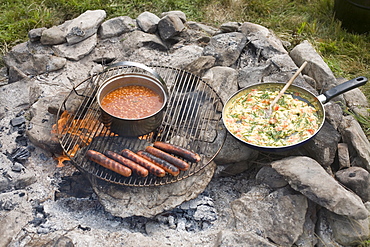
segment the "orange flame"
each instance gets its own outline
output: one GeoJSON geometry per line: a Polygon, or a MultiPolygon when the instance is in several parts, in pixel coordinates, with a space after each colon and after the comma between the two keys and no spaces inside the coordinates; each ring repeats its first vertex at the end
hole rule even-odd
{"type": "Polygon", "coordinates": [[[73,146],[69,150],[56,158],[58,162],[57,167],[62,167],[64,166],[63,162],[71,160],[76,154],[79,149],[90,144],[96,135],[101,136],[115,136],[116,134],[112,133],[99,121],[94,117],[88,114],[82,119],[74,119],[73,121],[73,117],[66,109],[61,115],[59,119],[57,124],[53,125],[51,133],[59,136],[57,137],[63,138],[67,135],[70,135],[72,137],[65,137],[68,138],[73,138],[73,140],[77,140],[73,146]]]}

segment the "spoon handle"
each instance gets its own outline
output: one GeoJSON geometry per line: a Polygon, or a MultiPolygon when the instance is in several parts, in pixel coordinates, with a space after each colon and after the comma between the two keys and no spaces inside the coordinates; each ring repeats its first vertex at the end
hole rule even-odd
{"type": "Polygon", "coordinates": [[[270,109],[273,109],[273,107],[280,98],[288,88],[293,82],[299,74],[304,68],[307,64],[307,62],[306,60],[296,72],[293,76],[286,84],[283,88],[275,98],[271,104],[270,105],[270,109]]]}

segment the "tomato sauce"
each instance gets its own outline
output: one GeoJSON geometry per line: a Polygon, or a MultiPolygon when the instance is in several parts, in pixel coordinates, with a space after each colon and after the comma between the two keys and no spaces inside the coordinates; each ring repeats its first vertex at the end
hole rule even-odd
{"type": "Polygon", "coordinates": [[[101,107],[108,113],[116,117],[127,119],[138,119],[146,117],[151,115],[155,113],[160,110],[163,104],[163,99],[155,92],[153,90],[143,86],[133,85],[128,86],[124,86],[116,89],[108,93],[101,101],[101,107]]]}

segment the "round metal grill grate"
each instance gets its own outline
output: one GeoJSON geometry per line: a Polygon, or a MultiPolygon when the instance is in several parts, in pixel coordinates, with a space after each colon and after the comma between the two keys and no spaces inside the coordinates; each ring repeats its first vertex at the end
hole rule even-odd
{"type": "Polygon", "coordinates": [[[162,66],[156,66],[152,67],[165,81],[169,91],[169,103],[162,123],[155,131],[144,136],[132,138],[118,136],[108,130],[99,120],[100,114],[99,107],[95,99],[95,95],[99,86],[107,79],[118,74],[131,73],[142,73],[147,74],[149,72],[133,66],[116,66],[106,70],[83,81],[73,89],[60,106],[58,114],[59,118],[57,125],[59,140],[64,151],[78,169],[109,182],[127,186],[154,186],[172,183],[186,178],[193,175],[203,169],[211,162],[221,149],[226,137],[226,130],[223,125],[221,119],[223,105],[220,98],[210,85],[198,77],[186,71],[174,68],[162,66]],[[126,147],[135,152],[151,144],[155,141],[163,141],[185,147],[200,154],[203,159],[198,163],[191,163],[189,170],[180,172],[178,176],[167,175],[161,179],[151,174],[147,177],[143,178],[134,174],[129,177],[122,176],[88,160],[85,156],[85,152],[90,149],[102,152],[108,150],[119,152],[126,147]]]}

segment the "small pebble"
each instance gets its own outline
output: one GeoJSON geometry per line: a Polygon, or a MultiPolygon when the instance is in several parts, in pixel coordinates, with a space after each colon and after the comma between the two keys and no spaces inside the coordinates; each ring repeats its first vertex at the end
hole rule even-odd
{"type": "Polygon", "coordinates": [[[21,117],[16,117],[11,120],[11,124],[13,127],[21,125],[25,123],[26,121],[25,117],[23,116],[19,116],[21,117]]]}
{"type": "Polygon", "coordinates": [[[12,171],[16,172],[20,172],[24,169],[23,165],[19,163],[15,163],[12,167],[12,171]]]}

